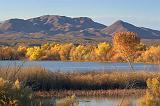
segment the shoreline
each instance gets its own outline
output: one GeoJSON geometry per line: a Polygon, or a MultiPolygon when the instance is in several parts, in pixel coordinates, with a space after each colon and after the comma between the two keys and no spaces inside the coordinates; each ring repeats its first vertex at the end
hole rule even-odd
{"type": "Polygon", "coordinates": [[[41,97],[45,97],[52,98],[52,97],[61,98],[70,96],[75,95],[77,97],[84,97],[82,96],[89,97],[101,97],[99,96],[103,97],[102,96],[108,97],[107,96],[111,97],[114,96],[118,97],[127,96],[132,97],[130,96],[139,97],[145,95],[146,89],[117,89],[113,90],[62,90],[46,91],[39,91],[35,92],[36,95],[41,97]]]}

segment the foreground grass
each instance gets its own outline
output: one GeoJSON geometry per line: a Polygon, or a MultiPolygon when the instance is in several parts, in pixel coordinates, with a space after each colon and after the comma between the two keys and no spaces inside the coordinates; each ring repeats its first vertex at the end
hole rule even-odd
{"type": "MultiPolygon", "coordinates": [[[[51,101],[52,103],[56,103],[56,106],[72,106],[73,104],[77,105],[76,96],[78,97],[83,96],[89,96],[93,97],[98,96],[110,96],[108,97],[114,96],[118,97],[137,96],[142,96],[149,93],[145,93],[147,86],[152,89],[152,85],[158,89],[159,89],[159,84],[158,80],[160,80],[160,72],[142,72],[144,71],[136,72],[118,72],[114,71],[110,72],[74,72],[70,73],[58,72],[52,72],[48,71],[43,68],[39,67],[26,67],[19,66],[15,67],[12,67],[0,68],[0,78],[4,79],[5,80],[13,82],[18,80],[24,88],[28,87],[32,89],[34,91],[33,93],[36,97],[53,98],[53,97],[60,98],[65,98],[59,101],[51,101]],[[153,85],[150,80],[148,80],[150,83],[147,82],[147,79],[153,79],[151,78],[156,78],[156,80],[153,80],[153,85]]],[[[148,100],[146,101],[146,96],[147,98],[149,97],[145,95],[145,99],[141,102],[146,103],[148,103],[148,100]]],[[[43,103],[38,99],[36,99],[39,104],[43,103]]],[[[154,96],[151,91],[150,97],[154,96]]],[[[12,94],[14,92],[12,92],[8,94],[12,94]]],[[[20,97],[20,102],[22,98],[20,97]]],[[[9,88],[13,89],[12,87],[9,88]]],[[[5,81],[0,81],[3,82],[5,81]]],[[[24,90],[23,88],[22,91],[24,90]]],[[[154,105],[157,106],[159,105],[154,105]]]]}
{"type": "Polygon", "coordinates": [[[150,78],[160,78],[160,72],[141,72],[143,71],[137,72],[118,72],[114,71],[110,72],[75,72],[71,73],[57,72],[51,72],[44,69],[45,68],[38,67],[34,66],[36,67],[18,67],[0,68],[0,77],[1,77],[8,80],[14,80],[18,79],[24,84],[27,86],[29,86],[33,89],[32,90],[58,90],[99,90],[118,89],[144,89],[147,87],[146,82],[147,79],[150,78]],[[126,86],[126,85],[130,85],[131,86],[126,86]]]}

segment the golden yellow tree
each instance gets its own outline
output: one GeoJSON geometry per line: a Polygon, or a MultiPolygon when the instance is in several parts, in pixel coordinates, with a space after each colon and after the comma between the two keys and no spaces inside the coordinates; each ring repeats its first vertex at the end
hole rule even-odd
{"type": "Polygon", "coordinates": [[[113,41],[114,50],[116,51],[122,56],[126,59],[128,60],[132,60],[130,59],[134,56],[133,55],[136,51],[137,44],[138,46],[140,43],[140,39],[137,35],[136,33],[132,32],[117,32],[119,33],[115,33],[115,34],[112,41],[113,41]]]}
{"type": "Polygon", "coordinates": [[[54,44],[54,46],[53,44],[51,48],[50,51],[51,49],[51,54],[54,60],[60,60],[60,56],[59,51],[61,50],[61,46],[63,45],[60,44],[54,44]]]}
{"type": "Polygon", "coordinates": [[[63,44],[61,47],[61,48],[59,52],[61,60],[69,60],[70,58],[70,52],[72,48],[74,45],[71,43],[67,43],[69,44],[63,44]]]}
{"type": "Polygon", "coordinates": [[[88,55],[90,54],[91,49],[86,46],[82,45],[80,45],[76,47],[71,50],[71,55],[70,53],[71,57],[71,60],[74,61],[82,61],[82,60],[86,61],[89,57],[88,55]]]}
{"type": "Polygon", "coordinates": [[[40,47],[44,50],[49,50],[50,48],[50,44],[48,43],[45,44],[40,47]]]}
{"type": "Polygon", "coordinates": [[[30,60],[39,60],[43,55],[43,50],[39,47],[30,47],[32,48],[28,48],[27,51],[26,56],[28,56],[30,60]]]}
{"type": "Polygon", "coordinates": [[[101,43],[100,42],[95,50],[96,56],[98,59],[98,60],[102,61],[106,61],[108,59],[107,54],[111,48],[109,44],[105,42],[101,43]]]}
{"type": "Polygon", "coordinates": [[[26,54],[27,50],[27,47],[23,46],[19,46],[17,50],[19,55],[19,56],[24,58],[26,54]]]}

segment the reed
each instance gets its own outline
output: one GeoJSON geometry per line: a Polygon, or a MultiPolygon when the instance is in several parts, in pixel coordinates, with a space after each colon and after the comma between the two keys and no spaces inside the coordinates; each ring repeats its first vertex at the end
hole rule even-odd
{"type": "Polygon", "coordinates": [[[114,97],[121,98],[124,94],[126,97],[130,96],[128,97],[140,97],[144,95],[146,90],[144,89],[127,89],[125,93],[124,93],[124,89],[117,89],[115,90],[62,90],[46,91],[39,91],[35,93],[37,95],[41,97],[53,97],[53,96],[58,98],[62,98],[68,96],[76,95],[78,97],[104,97],[102,96],[107,97],[114,97]]]}
{"type": "Polygon", "coordinates": [[[147,87],[146,82],[147,79],[150,78],[160,78],[160,72],[142,72],[144,71],[136,72],[120,72],[116,71],[108,72],[72,72],[68,73],[62,72],[54,72],[48,71],[41,67],[35,66],[33,67],[20,67],[22,68],[14,67],[4,68],[0,68],[0,77],[11,81],[13,80],[14,81],[17,79],[19,79],[24,85],[32,87],[33,90],[99,90],[118,89],[123,89],[127,86],[126,85],[130,83],[131,85],[134,81],[134,86],[128,87],[128,89],[144,89],[147,87]]]}
{"type": "Polygon", "coordinates": [[[56,101],[56,105],[54,106],[78,106],[78,101],[76,100],[76,96],[74,95],[70,96],[68,96],[62,99],[56,101]]]}

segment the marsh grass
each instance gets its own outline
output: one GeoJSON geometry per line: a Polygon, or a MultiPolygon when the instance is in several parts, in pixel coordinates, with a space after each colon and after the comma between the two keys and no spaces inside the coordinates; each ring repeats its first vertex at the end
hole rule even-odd
{"type": "Polygon", "coordinates": [[[127,97],[140,97],[144,95],[146,90],[144,89],[129,89],[125,90],[126,92],[124,93],[124,89],[118,89],[114,90],[62,90],[60,91],[61,90],[46,91],[48,92],[44,91],[40,91],[36,92],[36,96],[37,95],[41,97],[51,97],[53,96],[58,98],[62,98],[68,96],[76,95],[78,97],[114,97],[121,98],[125,95],[127,97]]]}
{"type": "MultiPolygon", "coordinates": [[[[72,100],[72,95],[74,95],[78,97],[83,96],[89,96],[93,97],[98,96],[110,96],[108,97],[115,96],[119,97],[128,96],[141,96],[145,94],[145,89],[147,86],[146,82],[148,78],[155,78],[160,79],[160,72],[146,72],[142,71],[136,72],[122,72],[116,71],[97,72],[91,71],[93,72],[53,72],[49,71],[44,68],[37,66],[27,67],[23,67],[23,65],[19,66],[11,67],[1,67],[0,70],[0,78],[11,81],[12,82],[16,81],[18,78],[24,88],[26,87],[30,87],[34,91],[38,91],[34,93],[39,97],[58,97],[65,98],[61,101],[57,101],[57,106],[69,106],[76,102],[74,101],[77,99],[72,100]],[[130,87],[129,86],[125,91],[126,86],[128,84],[132,84],[133,82],[137,82],[139,83],[134,83],[134,86],[130,87]],[[124,89],[125,93],[124,95],[124,89]]],[[[126,104],[124,105],[128,105],[130,104],[126,104]]],[[[42,102],[37,101],[40,103],[42,102]]]]}
{"type": "Polygon", "coordinates": [[[149,78],[160,78],[160,72],[142,72],[144,71],[136,72],[120,72],[116,71],[108,72],[72,72],[68,73],[62,72],[54,72],[48,71],[45,69],[41,67],[37,66],[32,66],[34,67],[23,67],[19,69],[21,70],[17,72],[17,67],[4,68],[0,68],[0,77],[1,77],[8,80],[14,80],[19,79],[25,86],[29,86],[34,90],[98,90],[117,89],[123,89],[125,88],[127,84],[131,84],[134,82],[138,82],[131,87],[126,88],[129,89],[145,89],[147,85],[146,84],[146,80],[149,78]],[[6,75],[7,72],[7,77],[6,75]]]}

